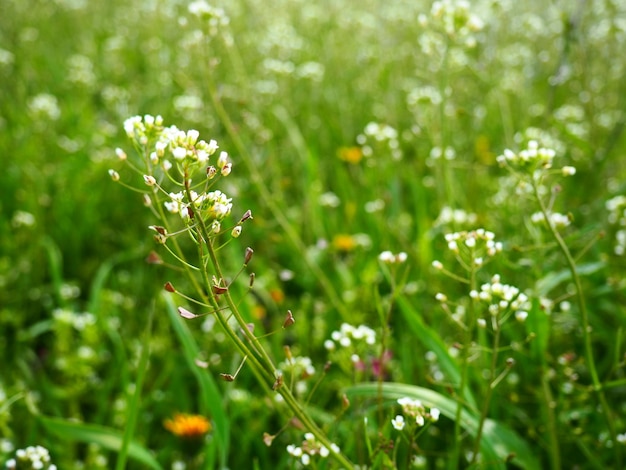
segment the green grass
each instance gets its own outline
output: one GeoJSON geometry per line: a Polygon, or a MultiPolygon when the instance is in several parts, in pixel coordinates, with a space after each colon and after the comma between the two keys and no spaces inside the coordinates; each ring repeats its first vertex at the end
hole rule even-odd
{"type": "MultiPolygon", "coordinates": [[[[626,80],[626,10],[617,0],[472,2],[468,11],[482,26],[458,12],[451,34],[429,1],[243,1],[214,3],[230,21],[195,17],[185,1],[7,1],[0,8],[0,261],[0,465],[31,444],[47,447],[57,468],[170,468],[179,460],[189,468],[295,468],[298,464],[285,447],[302,443],[305,431],[291,418],[301,410],[300,423],[338,445],[348,461],[373,468],[407,468],[414,457],[424,458],[424,468],[617,468],[623,462],[625,301],[623,244],[626,206],[614,198],[626,194],[626,80]],[[203,140],[215,139],[233,164],[233,174],[215,184],[233,199],[232,215],[221,224],[231,228],[247,210],[253,211],[241,234],[216,253],[227,282],[241,269],[246,246],[255,250],[251,262],[229,289],[233,302],[223,313],[254,324],[258,345],[244,340],[215,314],[187,321],[178,316],[179,305],[199,315],[209,310],[174,294],[162,294],[167,281],[181,293],[210,302],[210,285],[188,272],[154,239],[148,225],[183,226],[179,220],[159,220],[142,204],[143,179],[114,155],[119,146],[137,166],[141,156],[122,128],[127,117],[161,114],[166,126],[198,130],[203,140]],[[570,225],[554,233],[530,217],[541,209],[536,197],[518,187],[519,172],[513,175],[495,161],[506,149],[523,150],[532,139],[556,151],[553,169],[574,165],[577,174],[565,178],[557,171],[542,178],[540,198],[548,212],[569,215],[570,225]],[[521,324],[512,315],[495,330],[483,304],[468,295],[496,275],[529,296],[528,318],[521,324]],[[494,233],[504,249],[480,267],[462,268],[443,235],[481,227],[494,233]],[[441,419],[411,433],[391,427],[404,395],[441,409],[441,419]],[[195,447],[163,427],[176,413],[198,414],[210,419],[212,430],[195,447]],[[324,344],[343,323],[368,326],[376,332],[376,343],[328,352],[324,344]],[[273,368],[286,359],[285,345],[294,357],[308,357],[315,371],[311,377],[294,377],[284,370],[285,398],[272,391],[273,368]],[[406,263],[386,265],[377,258],[384,250],[407,253],[406,263]],[[445,207],[475,214],[475,219],[441,220],[445,207]],[[370,122],[394,129],[396,135],[372,136],[370,122]],[[233,383],[222,380],[220,374],[236,374],[246,351],[252,351],[233,383]],[[122,182],[141,191],[130,191],[110,179],[108,169],[118,170],[122,182]],[[163,257],[164,266],[144,262],[151,250],[163,257]],[[287,309],[294,313],[295,325],[282,329],[287,309]],[[356,368],[349,356],[357,351],[365,366],[356,368]],[[264,445],[263,434],[275,436],[271,446],[264,445]],[[454,158],[435,157],[450,148],[454,158]],[[372,371],[385,358],[383,374],[372,371]]],[[[175,238],[185,259],[196,264],[197,246],[185,235],[175,238]]],[[[313,468],[341,468],[337,460],[315,458],[313,468]]],[[[207,262],[208,279],[219,270],[207,262]]]]}

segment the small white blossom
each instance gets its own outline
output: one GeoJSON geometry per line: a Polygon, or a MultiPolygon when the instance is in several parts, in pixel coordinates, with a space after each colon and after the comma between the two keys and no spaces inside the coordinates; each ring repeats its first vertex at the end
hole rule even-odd
{"type": "Polygon", "coordinates": [[[392,425],[396,430],[401,431],[405,426],[405,421],[403,416],[402,415],[398,415],[393,419],[392,420],[392,425]]]}

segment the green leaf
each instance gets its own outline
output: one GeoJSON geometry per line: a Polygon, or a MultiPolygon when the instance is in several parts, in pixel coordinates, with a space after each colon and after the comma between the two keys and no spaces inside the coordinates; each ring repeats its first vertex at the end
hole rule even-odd
{"type": "MultiPolygon", "coordinates": [[[[480,445],[483,461],[491,469],[506,469],[505,461],[513,455],[511,462],[525,469],[534,470],[540,467],[539,463],[527,443],[512,430],[497,422],[487,419],[483,427],[483,431],[480,445]]],[[[421,387],[395,383],[382,383],[382,397],[394,401],[389,403],[391,407],[399,397],[408,397],[419,400],[426,406],[438,408],[445,417],[454,420],[456,415],[457,403],[435,391],[421,387]]],[[[365,383],[348,388],[345,392],[349,398],[377,398],[379,393],[379,383],[365,383]]],[[[464,408],[461,413],[461,425],[468,434],[475,437],[478,431],[479,417],[464,408]]]]}
{"type": "MultiPolygon", "coordinates": [[[[399,297],[397,303],[408,326],[412,331],[419,342],[426,348],[436,354],[438,363],[447,380],[457,386],[460,382],[460,372],[456,363],[453,358],[449,355],[447,347],[438,334],[426,325],[421,316],[410,304],[405,298],[399,297]]],[[[464,399],[472,408],[476,408],[476,402],[470,390],[465,390],[464,395],[464,399]]]]}
{"type": "MultiPolygon", "coordinates": [[[[37,418],[43,426],[49,433],[64,439],[81,442],[96,444],[106,449],[116,452],[120,451],[122,444],[122,437],[121,433],[113,429],[101,426],[70,421],[59,418],[55,418],[38,415],[37,418]]],[[[151,452],[136,442],[131,442],[128,449],[128,455],[133,459],[141,463],[150,468],[157,470],[162,470],[162,468],[151,452]]]]}
{"type": "MultiPolygon", "coordinates": [[[[565,269],[555,272],[551,272],[537,282],[536,287],[537,292],[541,295],[546,295],[560,284],[571,279],[571,273],[569,269],[565,269]]],[[[606,263],[602,261],[590,263],[582,264],[576,267],[578,273],[581,277],[590,275],[599,271],[606,267],[606,263]]]]}
{"type": "MultiPolygon", "coordinates": [[[[197,366],[196,360],[200,355],[200,349],[187,325],[190,320],[184,320],[180,315],[170,295],[164,292],[168,315],[175,332],[183,346],[183,350],[188,366],[195,376],[201,390],[201,405],[210,415],[214,423],[214,439],[209,442],[209,446],[217,446],[222,467],[226,467],[228,453],[230,432],[230,424],[223,407],[223,401],[220,391],[212,377],[207,371],[197,366]]],[[[207,449],[207,457],[214,455],[214,449],[207,449]]]]}

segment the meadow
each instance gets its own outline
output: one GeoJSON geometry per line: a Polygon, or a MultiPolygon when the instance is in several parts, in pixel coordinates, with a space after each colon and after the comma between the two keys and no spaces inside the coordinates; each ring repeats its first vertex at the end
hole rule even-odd
{"type": "Polygon", "coordinates": [[[475,0],[192,1],[174,0],[2,0],[0,8],[0,466],[7,469],[460,469],[620,469],[626,460],[626,54],[626,6],[619,0],[475,0]]]}

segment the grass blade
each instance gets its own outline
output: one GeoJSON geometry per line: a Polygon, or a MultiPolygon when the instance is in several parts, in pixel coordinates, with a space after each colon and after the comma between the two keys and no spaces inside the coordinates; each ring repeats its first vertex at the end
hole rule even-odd
{"type": "MultiPolygon", "coordinates": [[[[541,468],[530,448],[514,431],[492,420],[487,420],[484,426],[481,442],[481,450],[484,464],[493,469],[497,468],[506,469],[505,461],[512,456],[511,462],[522,468],[530,470],[541,468]]],[[[383,394],[384,398],[395,401],[399,398],[404,397],[421,400],[426,406],[438,408],[442,414],[450,419],[455,419],[457,403],[435,391],[421,387],[395,383],[383,383],[383,394]]],[[[357,397],[377,399],[379,392],[379,383],[367,383],[357,385],[344,390],[349,398],[357,397]]],[[[469,435],[475,436],[478,430],[479,420],[478,416],[465,409],[461,413],[462,426],[469,435]]]]}
{"type": "MultiPolygon", "coordinates": [[[[119,432],[113,429],[101,426],[75,422],[70,421],[59,418],[55,418],[38,415],[38,420],[49,433],[64,439],[81,442],[96,444],[106,449],[116,452],[120,452],[122,445],[123,439],[119,432]]],[[[128,449],[128,456],[133,459],[143,464],[147,467],[156,470],[164,470],[149,450],[135,442],[129,442],[128,449]]]]}
{"type": "Polygon", "coordinates": [[[215,454],[214,445],[217,449],[219,456],[221,467],[225,468],[229,449],[230,424],[223,408],[221,393],[211,375],[196,365],[195,361],[199,357],[200,349],[186,323],[179,315],[177,308],[170,295],[164,293],[168,315],[175,332],[181,343],[188,366],[196,377],[201,390],[201,408],[210,415],[214,423],[214,433],[215,439],[211,440],[209,444],[210,448],[206,450],[207,459],[215,454]]]}

